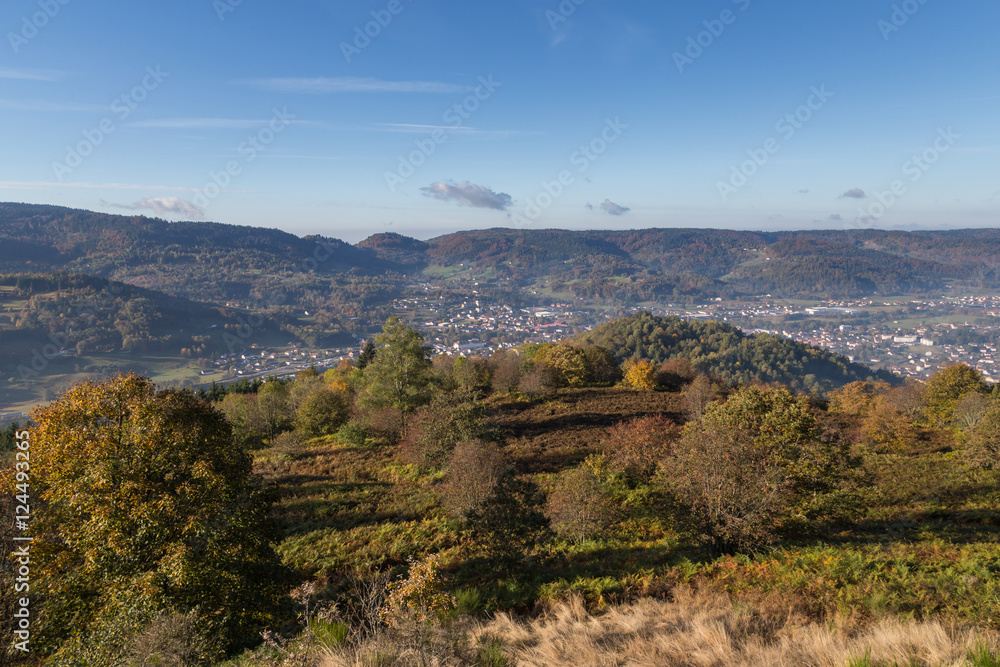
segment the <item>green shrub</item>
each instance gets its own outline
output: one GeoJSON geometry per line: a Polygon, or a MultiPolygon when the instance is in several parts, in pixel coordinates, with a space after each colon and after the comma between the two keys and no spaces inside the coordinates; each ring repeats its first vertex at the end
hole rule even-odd
{"type": "Polygon", "coordinates": [[[319,437],[335,433],[348,419],[351,407],[349,396],[343,392],[337,392],[324,387],[313,391],[305,397],[296,413],[295,422],[296,428],[308,437],[319,437]]]}
{"type": "Polygon", "coordinates": [[[593,472],[589,468],[581,466],[564,473],[559,477],[554,488],[548,497],[546,512],[552,527],[557,534],[578,543],[601,534],[611,526],[617,515],[617,509],[593,472]]]}
{"type": "Polygon", "coordinates": [[[824,435],[803,399],[795,397],[785,389],[763,389],[752,387],[737,392],[727,402],[709,404],[701,421],[686,424],[682,437],[661,464],[661,478],[676,501],[674,519],[709,540],[714,548],[724,552],[753,551],[776,540],[778,524],[799,506],[832,489],[844,478],[851,460],[845,445],[824,435]]]}
{"type": "Polygon", "coordinates": [[[294,460],[300,458],[303,454],[305,450],[305,440],[301,433],[291,431],[282,433],[275,438],[271,448],[273,452],[283,459],[294,460]]]}
{"type": "Polygon", "coordinates": [[[355,447],[363,447],[366,443],[369,436],[369,431],[366,425],[360,421],[356,420],[352,420],[341,426],[337,433],[338,441],[342,444],[355,447]]]}
{"type": "Polygon", "coordinates": [[[332,621],[316,620],[312,622],[311,627],[316,643],[322,647],[329,649],[333,649],[343,645],[346,643],[351,633],[350,627],[343,623],[332,621]]]}
{"type": "Polygon", "coordinates": [[[501,639],[494,637],[487,637],[485,644],[478,649],[475,660],[475,667],[508,667],[513,664],[504,651],[504,644],[501,639]]]}
{"type": "Polygon", "coordinates": [[[438,397],[428,405],[418,410],[410,420],[400,450],[403,460],[430,469],[440,469],[448,459],[452,451],[460,442],[472,440],[498,440],[496,432],[488,420],[485,408],[482,404],[459,394],[445,394],[438,397]]]}

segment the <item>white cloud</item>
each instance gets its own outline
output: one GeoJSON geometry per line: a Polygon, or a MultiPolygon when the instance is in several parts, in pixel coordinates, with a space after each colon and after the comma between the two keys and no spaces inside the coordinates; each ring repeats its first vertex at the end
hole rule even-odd
{"type": "Polygon", "coordinates": [[[609,199],[606,199],[600,206],[600,208],[610,215],[616,216],[620,216],[628,213],[631,209],[613,202],[609,199]]]}
{"type": "Polygon", "coordinates": [[[178,215],[186,219],[200,220],[204,218],[204,210],[192,203],[178,197],[163,197],[161,198],[146,198],[129,205],[117,204],[101,201],[106,205],[131,210],[150,210],[159,215],[169,214],[178,215]]]}
{"type": "Polygon", "coordinates": [[[421,188],[425,195],[444,201],[456,201],[463,205],[478,208],[486,208],[505,211],[514,202],[509,194],[496,192],[489,188],[468,182],[458,184],[452,183],[436,182],[427,187],[421,188]]]}
{"type": "Polygon", "coordinates": [[[390,123],[383,123],[376,126],[377,131],[416,134],[426,134],[438,131],[442,131],[449,134],[472,135],[484,137],[505,137],[524,134],[518,131],[497,130],[493,131],[487,130],[481,130],[465,126],[443,125],[445,126],[433,125],[390,123]]]}
{"type": "MultiPolygon", "coordinates": [[[[133,122],[130,126],[137,127],[175,129],[256,129],[266,125],[271,121],[267,119],[196,118],[164,118],[133,122]]],[[[307,121],[289,120],[288,124],[306,124],[307,121]]]]}

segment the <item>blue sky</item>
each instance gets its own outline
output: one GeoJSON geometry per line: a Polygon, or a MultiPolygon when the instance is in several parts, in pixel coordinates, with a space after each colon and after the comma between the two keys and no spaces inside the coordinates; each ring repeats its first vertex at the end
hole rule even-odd
{"type": "Polygon", "coordinates": [[[272,227],[356,241],[383,230],[425,238],[460,229],[498,227],[597,229],[652,227],[799,228],[944,228],[996,226],[1000,218],[1000,67],[1000,5],[994,0],[906,0],[713,1],[509,0],[495,3],[422,0],[296,0],[185,0],[124,3],[107,0],[6,0],[0,8],[0,200],[55,204],[105,211],[272,227]]]}

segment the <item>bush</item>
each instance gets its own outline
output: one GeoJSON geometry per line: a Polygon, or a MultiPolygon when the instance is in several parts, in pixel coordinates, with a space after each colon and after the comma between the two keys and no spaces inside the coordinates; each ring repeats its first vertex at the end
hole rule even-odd
{"type": "Polygon", "coordinates": [[[299,458],[303,453],[305,449],[305,438],[299,432],[286,432],[279,435],[274,439],[271,449],[282,458],[293,459],[299,458]]]}
{"type": "Polygon", "coordinates": [[[524,371],[521,376],[518,385],[518,390],[531,398],[537,398],[543,396],[552,394],[555,389],[555,383],[552,370],[543,364],[539,364],[531,363],[524,371]]]}
{"type": "Polygon", "coordinates": [[[908,379],[902,386],[893,388],[888,392],[887,397],[911,423],[916,423],[923,418],[925,399],[924,395],[925,389],[924,384],[908,379]]]}
{"type": "Polygon", "coordinates": [[[935,427],[944,427],[952,421],[954,414],[955,408],[960,398],[970,393],[979,393],[986,394],[989,390],[980,372],[964,364],[957,364],[938,371],[932,375],[927,383],[925,393],[925,410],[926,416],[931,425],[935,427]]]}
{"type": "Polygon", "coordinates": [[[549,521],[544,514],[545,498],[537,485],[532,482],[516,477],[512,471],[502,475],[490,497],[467,514],[466,527],[481,552],[502,568],[509,571],[538,544],[548,538],[550,531],[549,521]]]}
{"type": "Polygon", "coordinates": [[[848,466],[852,464],[845,445],[825,437],[803,399],[797,399],[784,389],[764,389],[752,387],[735,393],[727,402],[709,405],[701,421],[687,424],[681,437],[661,466],[662,479],[675,500],[675,519],[710,541],[714,548],[726,552],[753,551],[773,541],[782,520],[789,516],[799,502],[807,502],[828,491],[844,478],[848,466]]]}
{"type": "Polygon", "coordinates": [[[349,395],[343,392],[336,392],[323,387],[313,391],[304,398],[296,414],[295,422],[296,428],[308,437],[320,437],[333,434],[347,421],[351,408],[349,395]]]}
{"type": "Polygon", "coordinates": [[[363,422],[356,420],[351,420],[343,425],[337,432],[338,441],[342,444],[355,447],[362,447],[366,444],[369,433],[369,429],[363,422]]]}
{"type": "Polygon", "coordinates": [[[970,431],[966,451],[972,464],[984,469],[993,470],[1000,468],[1000,401],[995,399],[974,428],[970,431]]]}
{"type": "Polygon", "coordinates": [[[850,383],[839,389],[829,393],[829,412],[851,415],[867,416],[874,407],[877,397],[886,395],[891,388],[886,382],[874,382],[859,381],[850,383]]]}
{"type": "Polygon", "coordinates": [[[496,486],[507,467],[503,454],[496,444],[472,440],[458,443],[448,460],[447,467],[447,476],[440,490],[440,497],[442,504],[452,516],[464,519],[468,513],[480,505],[491,496],[496,486]]]}
{"type": "Polygon", "coordinates": [[[974,429],[986,413],[994,400],[988,395],[977,392],[970,392],[961,397],[955,405],[952,422],[954,427],[964,431],[974,429]]]}
{"type": "Polygon", "coordinates": [[[369,408],[364,412],[363,420],[369,433],[372,437],[381,439],[391,444],[399,443],[405,424],[405,417],[400,409],[394,406],[384,406],[376,408],[369,408]]]}
{"type": "Polygon", "coordinates": [[[130,658],[128,664],[137,667],[187,667],[199,664],[202,658],[201,653],[202,638],[197,629],[195,616],[191,614],[171,614],[163,613],[154,620],[152,624],[133,641],[130,658]]]}
{"type": "Polygon", "coordinates": [[[681,402],[681,408],[686,417],[690,420],[699,420],[703,415],[707,406],[719,397],[719,392],[707,375],[702,374],[697,376],[683,392],[681,402]]]}
{"type": "Polygon", "coordinates": [[[546,513],[556,533],[577,543],[602,534],[611,526],[617,514],[616,507],[592,471],[585,467],[578,467],[561,474],[548,498],[546,513]]]}
{"type": "Polygon", "coordinates": [[[484,359],[459,357],[453,361],[450,371],[451,380],[456,389],[468,395],[481,396],[487,393],[491,383],[491,371],[489,363],[484,359]]]}
{"type": "Polygon", "coordinates": [[[408,462],[430,469],[438,469],[442,467],[457,444],[466,440],[495,440],[498,436],[487,420],[485,407],[479,402],[466,400],[463,396],[456,394],[439,395],[430,405],[417,411],[410,421],[401,448],[402,457],[408,462]]]}
{"type": "Polygon", "coordinates": [[[657,385],[671,391],[678,391],[686,384],[688,384],[694,380],[697,374],[692,364],[689,359],[681,357],[678,357],[668,360],[661,364],[656,373],[656,381],[657,385]]]}
{"type": "Polygon", "coordinates": [[[638,418],[622,423],[610,428],[604,442],[604,451],[612,469],[647,481],[654,473],[657,465],[669,452],[671,443],[679,436],[680,428],[670,420],[661,415],[638,418]]]}
{"type": "Polygon", "coordinates": [[[587,357],[581,349],[565,344],[545,344],[539,347],[532,359],[537,364],[542,364],[551,370],[553,383],[559,387],[571,386],[575,387],[582,386],[590,382],[590,370],[587,357]]]}
{"type": "Polygon", "coordinates": [[[591,383],[599,385],[612,385],[621,379],[621,370],[614,357],[606,348],[594,345],[589,345],[581,348],[587,364],[591,383]]]}
{"type": "Polygon", "coordinates": [[[512,392],[519,386],[521,374],[521,364],[522,360],[519,354],[513,351],[497,351],[492,356],[490,360],[492,372],[491,385],[494,392],[501,394],[507,394],[512,392]]]}
{"type": "Polygon", "coordinates": [[[867,415],[861,425],[861,442],[875,451],[881,453],[900,452],[915,439],[915,434],[911,425],[895,405],[884,397],[877,395],[867,410],[867,415]]]}

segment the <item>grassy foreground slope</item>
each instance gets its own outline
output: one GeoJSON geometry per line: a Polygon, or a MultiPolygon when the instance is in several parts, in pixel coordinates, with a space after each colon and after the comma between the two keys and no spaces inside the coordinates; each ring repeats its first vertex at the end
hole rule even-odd
{"type": "MultiPolygon", "coordinates": [[[[720,555],[686,541],[669,519],[653,489],[643,486],[619,487],[614,496],[625,514],[605,531],[579,542],[559,537],[541,547],[512,573],[486,567],[461,527],[438,502],[442,473],[423,473],[400,460],[395,446],[370,442],[362,447],[340,444],[334,435],[293,451],[263,450],[257,457],[257,470],[278,485],[282,497],[275,511],[286,533],[278,552],[304,576],[323,582],[329,595],[351,597],[352,578],[383,571],[405,574],[409,558],[442,557],[441,583],[457,598],[461,614],[549,609],[551,614],[525,625],[511,616],[483,622],[468,636],[503,638],[505,655],[524,665],[565,664],[616,654],[661,659],[697,649],[713,655],[675,664],[748,665],[768,655],[793,660],[812,654],[818,664],[839,665],[871,648],[873,663],[912,656],[918,665],[963,664],[964,656],[979,642],[991,641],[1000,625],[1000,473],[969,466],[950,430],[915,429],[906,445],[883,453],[858,445],[865,483],[848,489],[818,514],[790,519],[776,544],[753,555],[720,555]],[[652,618],[668,614],[691,633],[722,626],[730,630],[716,638],[685,639],[652,618]],[[967,635],[962,627],[980,628],[986,634],[967,635]],[[829,633],[824,640],[804,641],[815,633],[829,633]],[[647,598],[677,601],[638,603],[647,598]]],[[[550,491],[558,477],[605,450],[608,428],[619,421],[659,414],[681,421],[681,393],[641,392],[615,387],[566,389],[541,399],[492,398],[489,406],[507,437],[505,450],[520,476],[550,491]]],[[[855,438],[858,419],[819,411],[828,428],[855,438]]],[[[349,661],[335,650],[327,664],[366,664],[349,661]]]]}

